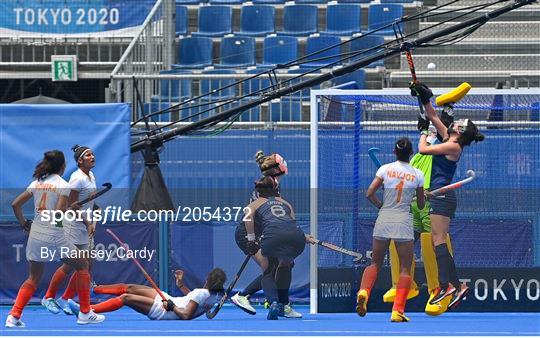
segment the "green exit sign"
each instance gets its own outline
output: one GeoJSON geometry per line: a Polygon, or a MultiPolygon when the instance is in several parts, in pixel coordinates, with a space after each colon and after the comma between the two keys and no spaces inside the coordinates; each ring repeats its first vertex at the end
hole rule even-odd
{"type": "Polygon", "coordinates": [[[55,55],[51,56],[52,76],[52,81],[77,81],[77,55],[55,55]]]}

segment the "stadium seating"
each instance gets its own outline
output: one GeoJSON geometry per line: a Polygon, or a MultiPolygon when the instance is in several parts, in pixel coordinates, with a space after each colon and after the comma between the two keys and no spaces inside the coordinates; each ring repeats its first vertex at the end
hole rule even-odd
{"type": "MultiPolygon", "coordinates": [[[[336,45],[341,44],[341,39],[336,36],[314,36],[307,39],[306,50],[306,55],[314,53],[333,46],[336,46],[331,49],[321,52],[302,60],[302,62],[310,60],[315,60],[313,61],[301,64],[300,67],[311,68],[323,67],[340,60],[341,46],[337,46],[336,45]],[[322,60],[317,60],[317,59],[328,57],[322,60]]],[[[333,65],[328,66],[332,67],[333,65]]]]}
{"type": "Polygon", "coordinates": [[[287,1],[285,0],[252,0],[252,3],[255,4],[283,4],[287,1]]]}
{"type": "MultiPolygon", "coordinates": [[[[399,4],[370,4],[368,11],[368,30],[370,31],[381,28],[385,26],[399,18],[403,17],[403,5],[399,4]]],[[[377,34],[384,35],[389,35],[394,33],[391,26],[377,31],[377,34]]],[[[400,24],[401,29],[403,30],[403,26],[404,25],[400,24]]]]}
{"type": "Polygon", "coordinates": [[[338,3],[370,3],[371,0],[338,0],[338,3]]]}
{"type": "MultiPolygon", "coordinates": [[[[384,43],[384,37],[376,35],[367,35],[358,38],[350,42],[350,48],[351,52],[354,51],[358,51],[367,50],[376,46],[378,46],[384,43]]],[[[377,49],[367,52],[361,54],[355,57],[351,58],[351,60],[358,60],[366,57],[372,54],[377,52],[377,49]]],[[[378,60],[365,67],[369,67],[384,66],[384,60],[378,60]]]]}
{"type": "Polygon", "coordinates": [[[178,64],[171,65],[174,68],[201,68],[212,64],[212,48],[213,44],[211,39],[206,37],[190,37],[188,38],[180,39],[178,49],[178,64]]]}
{"type": "Polygon", "coordinates": [[[380,0],[381,3],[403,3],[401,4],[407,3],[411,3],[415,1],[416,0],[380,0]]]}
{"type": "Polygon", "coordinates": [[[188,12],[187,7],[179,5],[177,5],[176,8],[176,13],[175,32],[176,36],[183,35],[187,35],[188,31],[188,12]]]}
{"type": "Polygon", "coordinates": [[[365,87],[365,71],[362,69],[360,69],[356,71],[336,78],[332,80],[332,87],[337,86],[346,83],[352,82],[355,84],[353,89],[364,89],[365,87]]]}
{"type": "Polygon", "coordinates": [[[274,33],[275,29],[275,9],[273,6],[265,5],[255,5],[251,6],[243,6],[241,10],[240,32],[234,33],[239,35],[260,36],[264,36],[271,33],[274,33]]]}
{"type": "MultiPolygon", "coordinates": [[[[294,93],[289,95],[291,99],[302,100],[309,100],[310,96],[310,89],[320,89],[320,84],[294,93]]],[[[318,71],[314,72],[312,70],[304,68],[298,68],[296,69],[292,69],[288,70],[288,74],[295,74],[296,76],[308,73],[313,74],[318,74],[318,71]]],[[[307,80],[308,78],[307,76],[303,76],[296,79],[290,80],[289,85],[298,83],[307,80]]]]}
{"type": "Polygon", "coordinates": [[[197,32],[193,32],[192,35],[196,36],[198,35],[202,36],[217,37],[232,33],[232,7],[228,6],[215,6],[203,6],[199,8],[198,21],[199,23],[197,32]]]}
{"type": "Polygon", "coordinates": [[[263,42],[263,61],[261,66],[274,66],[277,64],[285,64],[288,62],[296,60],[298,57],[298,41],[296,37],[284,36],[274,36],[270,37],[266,37],[263,42]]]}
{"type": "MultiPolygon", "coordinates": [[[[235,86],[230,87],[222,90],[218,92],[212,93],[211,92],[214,90],[233,84],[235,80],[231,78],[226,79],[200,79],[200,95],[210,93],[211,94],[207,97],[214,100],[219,99],[233,98],[232,97],[236,96],[235,90],[235,86]]],[[[234,70],[220,69],[204,70],[202,74],[233,74],[236,72],[234,70]]]]}
{"type": "Polygon", "coordinates": [[[221,63],[214,65],[220,67],[243,67],[250,66],[255,64],[255,39],[251,37],[226,37],[221,40],[220,56],[221,54],[221,63]]]}
{"type": "Polygon", "coordinates": [[[318,19],[317,12],[318,14],[317,6],[313,5],[309,5],[285,5],[283,11],[284,19],[283,24],[284,30],[278,33],[283,35],[304,36],[317,32],[318,28],[318,19]]]}
{"type": "Polygon", "coordinates": [[[224,5],[230,5],[241,4],[245,1],[241,0],[210,0],[209,3],[213,5],[213,4],[224,5]]]}
{"type": "Polygon", "coordinates": [[[200,3],[205,2],[207,1],[201,0],[176,0],[176,4],[187,5],[198,5],[200,3]]]}
{"type": "MultiPolygon", "coordinates": [[[[270,85],[270,80],[267,74],[263,74],[258,77],[250,80],[248,80],[242,83],[242,95],[247,95],[247,94],[256,92],[262,89],[268,88],[270,85]]],[[[265,68],[257,68],[246,71],[246,73],[252,75],[259,74],[265,71],[265,68]]],[[[253,95],[255,98],[258,94],[253,95]]]]}
{"type": "Polygon", "coordinates": [[[269,106],[269,110],[271,121],[275,122],[280,121],[301,121],[302,117],[302,105],[301,101],[286,98],[282,98],[282,99],[275,102],[271,102],[269,106]]]}
{"type": "Polygon", "coordinates": [[[324,4],[328,2],[324,0],[295,0],[295,4],[324,4]]]}
{"type": "MultiPolygon", "coordinates": [[[[160,81],[160,82],[158,95],[151,96],[152,101],[179,102],[191,97],[192,95],[192,80],[188,79],[177,80],[171,79],[164,79],[160,81]]],[[[160,71],[160,74],[186,74],[190,72],[178,69],[173,69],[171,70],[160,71]]]]}
{"type": "Polygon", "coordinates": [[[326,31],[321,32],[321,34],[338,35],[349,35],[354,33],[361,32],[361,6],[354,4],[337,4],[333,5],[328,5],[326,11],[326,17],[327,27],[326,31]]]}

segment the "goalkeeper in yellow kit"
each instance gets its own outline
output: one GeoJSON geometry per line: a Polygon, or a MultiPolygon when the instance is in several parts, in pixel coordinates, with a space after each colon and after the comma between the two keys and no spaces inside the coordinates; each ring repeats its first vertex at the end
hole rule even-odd
{"type": "MultiPolygon", "coordinates": [[[[430,296],[425,308],[426,314],[436,316],[445,312],[450,301],[450,297],[447,297],[438,303],[434,304],[430,304],[430,300],[438,293],[437,289],[439,285],[438,276],[438,271],[435,254],[431,239],[431,224],[429,215],[430,203],[426,200],[424,209],[419,209],[414,200],[411,205],[411,211],[413,215],[413,221],[415,236],[415,241],[420,238],[427,283],[430,296]]],[[[438,97],[436,101],[437,105],[444,107],[441,115],[441,119],[445,125],[449,126],[454,120],[452,109],[453,103],[457,102],[466,95],[471,87],[468,83],[463,83],[462,85],[447,93],[438,97]]],[[[390,257],[393,287],[384,294],[383,298],[384,302],[393,302],[396,294],[396,285],[399,278],[400,270],[399,258],[393,241],[390,246],[390,257]]],[[[432,166],[432,155],[423,155],[418,153],[411,159],[410,164],[415,168],[421,170],[424,175],[424,189],[428,190],[430,186],[432,166]]],[[[414,282],[414,275],[415,263],[414,260],[411,269],[411,274],[413,281],[407,299],[415,297],[419,294],[418,285],[414,282]]],[[[439,142],[438,136],[435,128],[430,127],[430,134],[427,139],[428,143],[433,144],[439,142]]],[[[447,247],[452,251],[449,235],[447,239],[447,247]]],[[[419,123],[428,123],[430,122],[419,117],[419,123]]]]}

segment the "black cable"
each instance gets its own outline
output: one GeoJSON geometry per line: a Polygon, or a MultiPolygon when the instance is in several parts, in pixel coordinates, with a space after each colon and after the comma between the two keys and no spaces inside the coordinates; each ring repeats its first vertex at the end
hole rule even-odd
{"type": "MultiPolygon", "coordinates": [[[[278,85],[282,86],[306,75],[320,70],[339,63],[372,50],[376,50],[397,43],[397,39],[368,49],[352,52],[338,54],[305,61],[306,62],[311,62],[333,58],[341,56],[346,56],[334,62],[318,67],[299,75],[259,90],[245,95],[217,102],[225,102],[217,106],[170,123],[162,127],[154,129],[154,131],[170,127],[177,123],[219,108],[247,97],[260,93],[264,93],[269,89],[275,89],[278,85]]],[[[425,14],[442,7],[447,6],[460,0],[456,0],[446,4],[438,6],[436,8],[427,10],[412,17],[404,17],[368,33],[345,41],[307,55],[301,58],[283,65],[279,65],[269,70],[241,80],[219,89],[218,92],[241,83],[254,79],[264,74],[269,74],[280,68],[285,68],[285,66],[292,65],[298,61],[334,48],[371,34],[388,27],[398,25],[402,22],[410,21],[414,18],[424,18],[464,10],[462,8],[441,13],[436,13],[429,16],[425,14]]],[[[505,2],[509,0],[499,0],[492,3],[483,4],[467,7],[475,10],[465,13],[412,33],[406,35],[401,39],[409,38],[422,32],[459,18],[470,14],[498,3],[505,2]]],[[[152,113],[156,115],[166,112],[178,110],[178,107],[187,103],[206,96],[212,93],[208,93],[168,108],[160,112],[152,113]]],[[[211,124],[200,128],[206,128],[214,124],[211,124]]],[[[215,104],[215,101],[204,105],[215,104]]],[[[133,123],[141,122],[139,120],[133,123]]],[[[436,47],[436,44],[431,45],[436,47]]]]}

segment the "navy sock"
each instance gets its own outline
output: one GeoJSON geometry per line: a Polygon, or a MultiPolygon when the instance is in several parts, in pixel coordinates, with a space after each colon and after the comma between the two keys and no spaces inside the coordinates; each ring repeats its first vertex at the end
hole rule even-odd
{"type": "Polygon", "coordinates": [[[289,304],[289,289],[291,284],[292,276],[292,267],[278,267],[276,273],[276,284],[278,289],[278,293],[279,303],[284,304],[289,304]]]}
{"type": "Polygon", "coordinates": [[[444,243],[439,245],[435,246],[436,259],[438,267],[438,272],[439,282],[440,286],[444,288],[448,286],[449,279],[450,263],[450,254],[446,243],[444,243]]]}
{"type": "Polygon", "coordinates": [[[456,269],[455,262],[452,255],[450,254],[448,255],[449,275],[449,280],[453,285],[454,287],[458,289],[460,288],[460,284],[456,269]]]}
{"type": "Polygon", "coordinates": [[[262,289],[261,280],[262,282],[263,275],[261,274],[252,281],[244,290],[240,292],[240,295],[245,296],[250,296],[254,294],[262,289]]]}
{"type": "Polygon", "coordinates": [[[273,274],[265,274],[262,279],[261,282],[262,288],[265,294],[265,296],[270,303],[278,301],[278,297],[277,286],[273,276],[273,274]]]}

